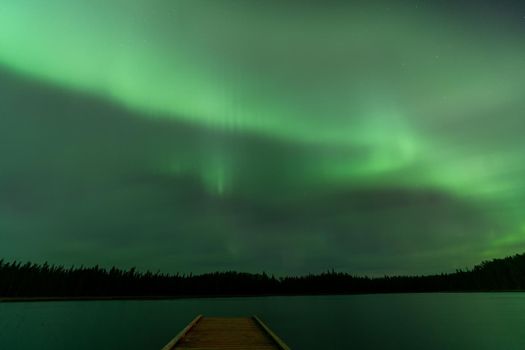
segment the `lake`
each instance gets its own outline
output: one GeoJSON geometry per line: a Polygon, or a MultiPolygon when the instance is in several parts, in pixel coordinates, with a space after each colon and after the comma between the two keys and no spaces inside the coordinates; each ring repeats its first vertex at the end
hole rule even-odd
{"type": "Polygon", "coordinates": [[[444,293],[440,294],[395,294],[373,295],[233,298],[189,299],[154,301],[105,301],[0,303],[0,350],[48,349],[103,350],[160,350],[172,337],[198,314],[209,316],[245,316],[255,314],[259,316],[293,349],[444,349],[525,349],[525,293],[444,293]]]}

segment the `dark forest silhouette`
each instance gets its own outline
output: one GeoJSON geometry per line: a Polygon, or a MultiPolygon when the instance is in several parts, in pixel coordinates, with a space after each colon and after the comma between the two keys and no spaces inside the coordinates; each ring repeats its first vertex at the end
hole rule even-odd
{"type": "Polygon", "coordinates": [[[158,297],[203,296],[258,295],[291,295],[420,292],[479,291],[508,291],[525,289],[525,254],[518,254],[510,257],[483,262],[469,270],[458,270],[454,273],[422,276],[388,276],[376,278],[360,277],[332,271],[320,274],[277,278],[264,273],[258,274],[232,272],[217,272],[198,275],[186,274],[171,275],[162,273],[138,272],[133,268],[129,270],[122,270],[114,267],[108,270],[97,266],[91,267],[67,268],[55,265],[0,261],[0,297],[8,298],[55,297],[158,297]]]}

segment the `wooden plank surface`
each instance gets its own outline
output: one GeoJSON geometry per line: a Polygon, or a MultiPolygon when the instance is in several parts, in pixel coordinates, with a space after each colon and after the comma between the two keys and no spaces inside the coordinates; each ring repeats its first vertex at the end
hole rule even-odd
{"type": "Polygon", "coordinates": [[[186,327],[178,338],[171,341],[163,350],[238,350],[242,349],[251,350],[261,350],[290,349],[287,347],[283,348],[284,343],[279,339],[275,340],[276,336],[272,332],[268,333],[269,329],[256,318],[231,318],[209,317],[201,317],[186,327]]]}

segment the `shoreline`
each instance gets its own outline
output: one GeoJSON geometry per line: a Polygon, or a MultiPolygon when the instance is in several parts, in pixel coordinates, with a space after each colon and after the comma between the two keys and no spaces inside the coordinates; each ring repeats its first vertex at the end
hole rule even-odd
{"type": "Polygon", "coordinates": [[[393,294],[465,294],[488,293],[523,293],[525,290],[481,290],[471,291],[442,291],[420,292],[381,292],[359,293],[347,293],[333,294],[329,293],[325,294],[260,294],[254,295],[248,294],[216,295],[190,295],[168,296],[94,296],[72,297],[0,297],[0,303],[36,302],[64,302],[87,301],[156,301],[167,300],[190,299],[236,298],[276,297],[324,296],[339,296],[362,295],[393,294]]]}

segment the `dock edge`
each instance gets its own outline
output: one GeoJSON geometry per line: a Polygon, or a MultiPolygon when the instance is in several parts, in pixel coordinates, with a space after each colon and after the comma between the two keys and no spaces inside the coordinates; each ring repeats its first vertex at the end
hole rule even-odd
{"type": "Polygon", "coordinates": [[[272,339],[282,350],[291,350],[271,329],[261,320],[255,315],[251,316],[256,322],[272,339]]]}
{"type": "Polygon", "coordinates": [[[198,323],[203,316],[199,315],[194,319],[168,343],[160,350],[172,350],[175,345],[198,323]]]}

